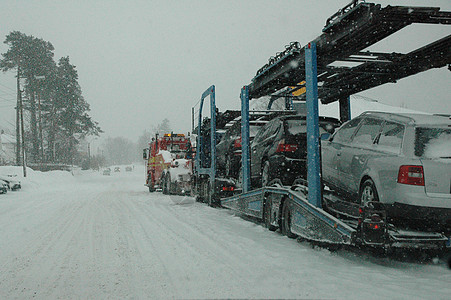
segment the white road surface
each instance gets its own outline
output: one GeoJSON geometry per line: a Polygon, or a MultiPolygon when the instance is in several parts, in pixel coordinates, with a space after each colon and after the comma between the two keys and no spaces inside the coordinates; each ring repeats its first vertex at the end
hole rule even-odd
{"type": "MultiPolygon", "coordinates": [[[[110,176],[102,176],[100,172],[79,172],[73,176],[65,172],[31,172],[23,181],[23,190],[0,195],[0,299],[168,299],[243,298],[410,299],[451,299],[451,271],[442,264],[401,262],[343,250],[335,252],[313,247],[309,243],[295,241],[268,231],[260,225],[245,220],[224,209],[214,209],[196,202],[192,198],[149,193],[143,185],[144,169],[137,165],[133,172],[114,173],[110,176]]],[[[0,169],[0,172],[16,172],[20,175],[20,169],[0,169]]]]}

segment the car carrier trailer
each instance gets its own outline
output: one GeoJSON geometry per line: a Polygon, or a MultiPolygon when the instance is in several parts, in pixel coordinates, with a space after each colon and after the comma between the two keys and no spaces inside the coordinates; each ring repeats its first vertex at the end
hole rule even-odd
{"type": "MultiPolygon", "coordinates": [[[[280,229],[283,234],[293,238],[298,236],[311,241],[330,244],[374,247],[379,249],[410,248],[425,250],[447,251],[450,246],[449,233],[416,231],[397,228],[388,223],[385,210],[379,202],[371,202],[368,206],[360,208],[358,219],[336,217],[321,208],[325,199],[339,196],[324,192],[321,182],[318,119],[318,94],[324,104],[339,100],[340,106],[340,117],[344,122],[350,118],[350,95],[385,83],[390,82],[433,68],[443,67],[451,64],[451,35],[406,54],[360,52],[365,48],[412,23],[451,24],[451,12],[444,12],[432,7],[384,7],[378,5],[354,1],[328,20],[321,36],[303,47],[294,42],[258,71],[252,82],[241,89],[242,179],[242,190],[230,197],[222,197],[217,193],[215,161],[216,134],[211,134],[210,146],[204,149],[210,153],[210,161],[205,167],[203,150],[205,142],[201,138],[202,103],[199,114],[198,143],[195,175],[207,184],[202,185],[201,192],[209,204],[215,203],[243,214],[258,218],[272,231],[280,229]],[[250,181],[249,124],[249,99],[270,95],[289,86],[286,97],[293,99],[291,92],[305,88],[305,92],[294,99],[305,98],[307,109],[307,150],[308,184],[302,184],[291,187],[272,186],[251,190],[250,181]],[[329,66],[334,61],[357,61],[362,64],[354,68],[339,68],[329,66]],[[212,198],[220,199],[216,203],[212,198]]],[[[202,94],[201,101],[210,96],[210,133],[216,133],[215,122],[216,111],[214,85],[202,94]]]]}

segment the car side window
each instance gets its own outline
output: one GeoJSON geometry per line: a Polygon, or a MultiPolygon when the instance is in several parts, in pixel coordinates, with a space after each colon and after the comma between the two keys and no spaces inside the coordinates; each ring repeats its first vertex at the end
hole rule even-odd
{"type": "Polygon", "coordinates": [[[383,121],[379,119],[371,118],[365,118],[362,122],[361,126],[360,126],[352,140],[353,144],[358,145],[364,146],[368,146],[373,144],[381,129],[381,128],[383,121]]]}
{"type": "Polygon", "coordinates": [[[404,125],[395,122],[387,121],[384,125],[380,136],[378,140],[378,146],[377,144],[378,149],[395,153],[399,153],[400,152],[404,134],[405,129],[404,125]]]}
{"type": "Polygon", "coordinates": [[[359,124],[362,119],[360,118],[356,118],[351,120],[346,123],[338,130],[336,132],[333,136],[332,141],[339,143],[341,143],[348,142],[352,136],[355,130],[359,124]]]}
{"type": "Polygon", "coordinates": [[[273,136],[273,135],[277,133],[280,128],[281,124],[282,123],[278,120],[276,120],[271,127],[268,133],[267,137],[273,136]]]}
{"type": "Polygon", "coordinates": [[[262,140],[266,138],[268,130],[272,127],[273,122],[269,122],[264,126],[263,126],[259,132],[257,134],[254,139],[254,143],[258,143],[262,141],[262,140]]]}

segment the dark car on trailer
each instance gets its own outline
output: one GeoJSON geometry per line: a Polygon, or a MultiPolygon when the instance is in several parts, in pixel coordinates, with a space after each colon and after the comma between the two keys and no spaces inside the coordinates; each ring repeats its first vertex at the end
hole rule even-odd
{"type": "MultiPolygon", "coordinates": [[[[224,135],[217,146],[217,166],[220,173],[221,174],[228,178],[238,179],[241,165],[241,156],[242,152],[241,137],[241,116],[231,121],[224,127],[226,130],[224,135]]],[[[272,110],[268,111],[251,111],[249,117],[249,140],[252,141],[261,128],[271,120],[278,116],[285,115],[294,115],[295,111],[287,111],[272,110]]]]}
{"type": "MultiPolygon", "coordinates": [[[[290,116],[281,116],[273,119],[260,129],[251,144],[251,183],[253,187],[259,187],[268,185],[272,182],[276,182],[281,185],[292,185],[296,179],[306,179],[307,175],[306,161],[307,157],[307,126],[306,115],[294,115],[290,116]]],[[[332,134],[336,128],[340,126],[340,121],[334,118],[326,117],[319,117],[319,134],[327,133],[332,134]]]]}

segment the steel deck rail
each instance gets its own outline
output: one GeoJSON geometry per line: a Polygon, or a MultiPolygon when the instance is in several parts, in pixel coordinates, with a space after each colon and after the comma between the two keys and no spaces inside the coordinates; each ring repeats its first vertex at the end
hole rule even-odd
{"type": "MultiPolygon", "coordinates": [[[[411,24],[418,23],[451,25],[451,12],[440,11],[440,8],[433,7],[388,6],[383,8],[379,5],[371,3],[359,3],[355,1],[328,20],[322,34],[312,42],[317,44],[318,98],[325,104],[340,100],[358,92],[391,82],[434,68],[439,68],[451,64],[451,34],[430,44],[406,54],[396,53],[374,53],[363,50],[411,24]],[[355,66],[349,68],[350,63],[355,66]]],[[[249,99],[269,95],[285,87],[298,85],[305,80],[305,64],[304,47],[300,47],[299,43],[292,43],[286,50],[271,58],[269,63],[259,70],[249,86],[249,99]]]]}

